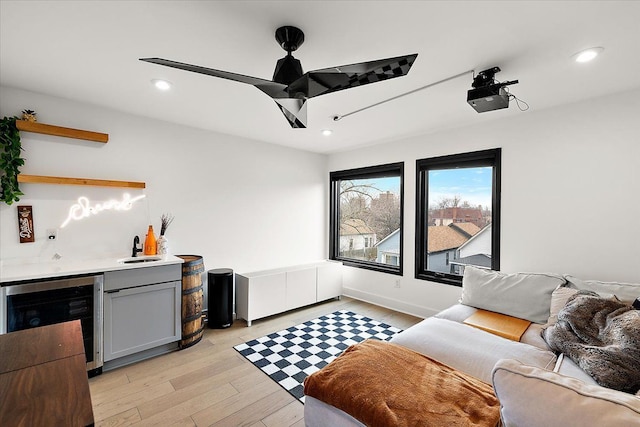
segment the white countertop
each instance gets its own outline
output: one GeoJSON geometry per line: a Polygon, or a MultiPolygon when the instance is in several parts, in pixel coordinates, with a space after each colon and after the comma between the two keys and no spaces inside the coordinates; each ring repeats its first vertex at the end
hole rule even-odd
{"type": "MultiPolygon", "coordinates": [[[[125,264],[121,262],[124,258],[112,257],[108,256],[100,259],[72,260],[68,260],[62,259],[57,261],[43,262],[21,262],[11,263],[3,262],[0,266],[0,283],[4,284],[11,282],[63,276],[99,273],[107,271],[122,270],[151,267],[163,265],[180,264],[184,262],[184,259],[171,255],[164,255],[159,261],[125,264]]],[[[139,259],[149,258],[153,256],[139,256],[139,259]]]]}

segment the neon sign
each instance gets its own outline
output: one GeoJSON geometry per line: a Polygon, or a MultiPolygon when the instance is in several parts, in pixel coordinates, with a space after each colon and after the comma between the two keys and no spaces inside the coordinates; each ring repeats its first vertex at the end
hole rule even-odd
{"type": "Polygon", "coordinates": [[[126,192],[123,196],[122,200],[117,200],[113,199],[102,203],[98,203],[92,206],[88,198],[83,196],[78,198],[78,202],[70,207],[68,216],[59,228],[64,228],[72,220],[80,220],[88,217],[92,215],[96,215],[105,210],[126,211],[131,209],[134,203],[146,197],[146,195],[141,195],[133,198],[126,192]]]}

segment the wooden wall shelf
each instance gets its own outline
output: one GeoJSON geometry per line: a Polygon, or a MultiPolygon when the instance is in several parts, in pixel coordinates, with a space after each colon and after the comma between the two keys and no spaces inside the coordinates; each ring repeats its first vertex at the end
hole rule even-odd
{"type": "Polygon", "coordinates": [[[103,143],[108,143],[109,134],[63,127],[41,123],[21,120],[16,120],[16,127],[21,131],[37,133],[57,136],[78,139],[86,140],[103,143]]]}
{"type": "Polygon", "coordinates": [[[20,174],[18,177],[18,183],[29,183],[50,184],[73,185],[98,186],[109,187],[137,188],[144,189],[147,185],[143,182],[122,181],[79,178],[62,177],[44,176],[20,174]]]}
{"type": "MultiPolygon", "coordinates": [[[[20,174],[18,178],[19,183],[51,184],[66,185],[100,186],[105,187],[110,187],[133,188],[144,189],[147,185],[143,182],[108,180],[80,178],[45,176],[20,174]]],[[[16,120],[16,126],[20,131],[37,133],[56,136],[86,140],[103,143],[108,143],[108,134],[70,128],[22,120],[16,120]]]]}

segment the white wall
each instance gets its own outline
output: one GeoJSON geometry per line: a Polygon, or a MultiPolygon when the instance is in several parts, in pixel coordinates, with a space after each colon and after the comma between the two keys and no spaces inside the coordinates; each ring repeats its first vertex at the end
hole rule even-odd
{"type": "Polygon", "coordinates": [[[640,281],[640,181],[637,162],[640,157],[640,90],[543,111],[528,111],[510,119],[490,121],[483,125],[422,136],[328,156],[309,153],[153,120],[10,88],[1,87],[0,115],[14,115],[26,108],[37,110],[42,122],[109,133],[109,144],[99,144],[22,132],[26,161],[23,173],[139,181],[147,182],[146,190],[128,190],[133,195],[144,194],[148,197],[128,212],[109,212],[67,226],[53,243],[45,239],[46,228],[57,228],[81,194],[97,202],[121,197],[125,190],[93,187],[22,184],[26,194],[18,204],[33,205],[37,242],[18,244],[16,205],[0,204],[0,261],[48,261],[56,251],[65,259],[107,255],[128,256],[134,234],[143,238],[150,221],[158,232],[161,213],[170,212],[177,217],[168,232],[172,254],[202,254],[206,269],[225,267],[244,272],[313,261],[327,257],[328,171],[401,161],[405,161],[404,275],[399,289],[394,287],[397,276],[353,268],[344,268],[345,293],[416,315],[428,316],[456,302],[461,288],[414,279],[415,191],[415,159],[502,146],[502,271],[551,271],[602,280],[640,281]]]}
{"type": "Polygon", "coordinates": [[[26,164],[22,172],[27,174],[137,181],[146,181],[146,190],[132,190],[78,186],[21,184],[25,197],[10,206],[0,204],[0,259],[5,263],[29,261],[49,261],[56,251],[65,259],[111,256],[124,257],[130,255],[134,234],[143,241],[149,223],[159,233],[161,213],[171,213],[176,217],[167,232],[171,254],[194,254],[203,256],[206,269],[226,267],[242,272],[309,262],[326,258],[327,177],[325,156],[129,115],[110,110],[2,86],[0,108],[2,116],[20,115],[21,109],[37,110],[40,122],[107,133],[110,141],[105,144],[21,132],[26,164]],[[58,240],[52,242],[45,239],[46,229],[59,227],[67,216],[68,209],[81,196],[88,196],[94,203],[120,198],[125,193],[148,196],[127,212],[107,212],[70,224],[59,232],[58,240]],[[16,205],[33,205],[36,242],[19,244],[16,205]]]}
{"type": "Polygon", "coordinates": [[[400,288],[393,288],[398,276],[345,267],[344,285],[346,294],[426,317],[456,302],[461,288],[414,279],[415,199],[415,161],[422,158],[498,147],[502,147],[502,182],[501,269],[506,272],[525,271],[548,271],[571,274],[586,279],[640,282],[640,91],[636,90],[543,111],[530,110],[510,119],[494,120],[481,125],[416,137],[368,148],[329,155],[329,171],[401,161],[405,161],[404,273],[400,288]]]}

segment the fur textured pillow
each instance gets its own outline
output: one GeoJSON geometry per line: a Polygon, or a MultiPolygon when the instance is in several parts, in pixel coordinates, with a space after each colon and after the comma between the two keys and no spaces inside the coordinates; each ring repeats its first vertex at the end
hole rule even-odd
{"type": "Polygon", "coordinates": [[[568,302],[558,315],[558,323],[544,330],[543,336],[550,348],[563,353],[569,357],[602,386],[633,394],[640,390],[640,321],[640,312],[629,305],[614,299],[600,298],[595,292],[581,291],[569,298],[568,302]]]}
{"type": "MultiPolygon", "coordinates": [[[[553,291],[551,299],[550,315],[545,327],[551,326],[557,323],[558,318],[558,314],[560,311],[566,304],[570,297],[579,292],[580,290],[566,286],[561,286],[553,291]]],[[[602,298],[618,300],[616,295],[598,292],[596,293],[602,298]]]]}

